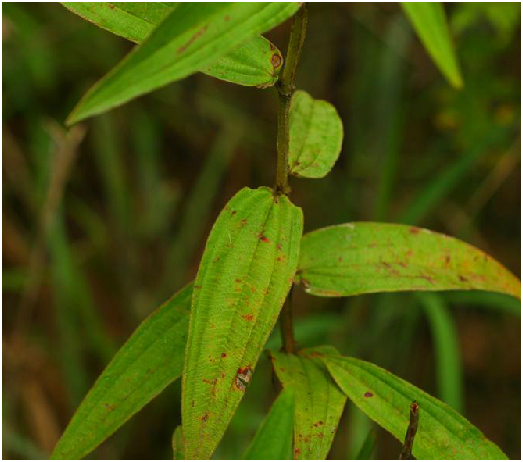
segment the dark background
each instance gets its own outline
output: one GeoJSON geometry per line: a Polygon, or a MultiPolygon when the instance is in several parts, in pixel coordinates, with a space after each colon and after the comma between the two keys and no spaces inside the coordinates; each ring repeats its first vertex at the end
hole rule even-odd
{"type": "MultiPolygon", "coordinates": [[[[82,94],[130,50],[133,45],[77,17],[58,4],[2,4],[3,67],[3,213],[3,458],[47,458],[78,404],[110,358],[148,313],[194,277],[208,231],[224,204],[241,187],[274,184],[277,91],[240,87],[197,74],[84,123],[85,137],[81,128],[67,134],[62,123],[82,94]]],[[[520,4],[448,4],[447,10],[465,82],[464,90],[456,91],[447,84],[425,52],[397,4],[309,4],[309,29],[297,78],[298,87],[335,105],[343,121],[345,134],[342,154],[333,171],[322,180],[291,179],[292,201],[304,209],[306,231],[333,224],[361,220],[413,223],[458,237],[483,249],[520,276],[520,4]]],[[[298,340],[302,346],[333,344],[342,352],[373,361],[441,399],[440,383],[446,381],[463,394],[462,413],[512,458],[520,458],[520,305],[510,298],[476,292],[443,294],[439,298],[455,327],[461,373],[449,376],[437,361],[436,334],[417,298],[410,294],[372,295],[342,299],[313,298],[295,290],[294,307],[298,340]]],[[[170,438],[180,419],[180,384],[178,380],[92,454],[97,458],[171,458],[170,438]]],[[[239,458],[277,393],[269,362],[264,355],[244,399],[215,457],[239,458]]],[[[330,456],[340,459],[353,457],[373,424],[348,402],[330,456]]],[[[401,445],[378,429],[378,457],[397,459],[401,445]]],[[[266,35],[284,52],[289,30],[289,21],[266,35]]],[[[276,334],[271,347],[280,346],[276,334]]]]}

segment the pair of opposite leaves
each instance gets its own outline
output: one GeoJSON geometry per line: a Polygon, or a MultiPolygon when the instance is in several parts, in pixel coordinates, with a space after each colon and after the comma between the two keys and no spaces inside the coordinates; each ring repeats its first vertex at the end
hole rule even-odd
{"type": "MultiPolygon", "coordinates": [[[[482,252],[455,239],[410,226],[372,223],[356,223],[323,228],[301,237],[302,213],[285,196],[276,198],[266,187],[255,190],[245,188],[232,199],[220,215],[212,230],[193,290],[191,286],[185,288],[143,322],[102,374],[77,411],[53,453],[53,458],[70,458],[81,457],[92,450],[182,373],[185,364],[183,408],[188,457],[209,457],[221,438],[243,394],[265,341],[273,326],[293,277],[311,294],[333,296],[404,290],[480,289],[506,293],[519,298],[519,281],[500,265],[482,252]],[[192,319],[187,342],[189,310],[192,319]]],[[[468,424],[475,432],[457,435],[463,447],[481,446],[481,433],[468,424]]],[[[375,410],[369,415],[395,435],[403,423],[390,427],[382,417],[390,414],[390,409],[380,413],[375,410]]],[[[432,437],[441,443],[431,445],[441,450],[452,431],[442,427],[432,437]]],[[[410,393],[409,399],[419,399],[416,393],[410,393]]],[[[342,387],[355,403],[355,398],[342,387]]],[[[408,423],[408,405],[405,418],[408,423]]]]}

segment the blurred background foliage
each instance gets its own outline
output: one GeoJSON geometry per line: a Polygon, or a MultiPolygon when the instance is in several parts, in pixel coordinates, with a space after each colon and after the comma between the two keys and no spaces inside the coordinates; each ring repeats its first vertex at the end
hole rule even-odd
{"type": "MultiPolygon", "coordinates": [[[[66,131],[62,122],[82,94],[132,48],[132,44],[90,24],[57,4],[3,3],[3,203],[3,458],[46,458],[82,398],[119,346],[148,314],[195,275],[208,231],[224,204],[241,186],[273,185],[274,180],[277,95],[274,89],[260,90],[235,86],[198,74],[66,131]]],[[[446,6],[465,82],[463,91],[452,90],[430,61],[397,4],[322,4],[309,5],[309,29],[297,78],[298,87],[334,104],[343,119],[345,136],[342,154],[334,170],[323,180],[291,179],[292,200],[304,209],[306,231],[348,221],[375,220],[416,224],[455,236],[482,248],[520,276],[520,3],[460,3],[446,6]]],[[[342,352],[373,361],[456,407],[512,458],[520,458],[520,304],[506,297],[485,293],[393,294],[334,299],[312,298],[295,289],[293,299],[297,337],[302,347],[332,343],[342,352]]],[[[180,383],[176,382],[91,455],[95,458],[171,458],[170,437],[180,421],[180,383]]],[[[277,391],[268,359],[263,356],[244,399],[215,457],[239,458],[266,413],[277,391]]],[[[377,434],[376,456],[397,459],[401,446],[348,403],[342,418],[330,458],[354,458],[371,431],[377,434]]],[[[284,51],[290,25],[285,23],[267,36],[284,51]]],[[[279,348],[279,335],[275,331],[269,346],[279,348]]]]}

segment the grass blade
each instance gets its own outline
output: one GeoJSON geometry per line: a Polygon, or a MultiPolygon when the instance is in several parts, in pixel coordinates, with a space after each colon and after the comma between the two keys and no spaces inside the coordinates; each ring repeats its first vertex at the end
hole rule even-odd
{"type": "Polygon", "coordinates": [[[324,296],[343,296],[367,293],[419,290],[433,291],[440,290],[475,289],[508,294],[520,299],[520,281],[499,263],[478,249],[453,238],[421,228],[394,224],[359,222],[323,228],[307,234],[303,238],[300,252],[299,279],[309,294],[324,296]]]}
{"type": "Polygon", "coordinates": [[[69,117],[67,122],[71,124],[120,105],[136,97],[181,79],[199,70],[211,65],[239,45],[274,27],[292,15],[298,8],[298,3],[182,3],[167,16],[153,32],[107,75],[91,88],[78,104],[69,117]]]}
{"type": "Polygon", "coordinates": [[[186,445],[186,458],[209,458],[221,439],[244,393],[263,347],[273,327],[290,287],[297,265],[299,246],[302,230],[302,211],[290,202],[286,196],[277,196],[268,188],[250,189],[245,187],[228,202],[215,223],[208,239],[195,282],[182,387],[182,422],[186,445]]]}
{"type": "Polygon", "coordinates": [[[438,294],[424,293],[419,293],[417,297],[422,306],[427,318],[433,339],[436,362],[438,394],[442,401],[455,409],[459,412],[463,412],[463,391],[461,362],[457,336],[457,331],[452,318],[442,298],[438,294]]]}
{"type": "Polygon", "coordinates": [[[462,79],[447,23],[442,2],[400,2],[403,8],[428,53],[443,74],[454,87],[461,88],[463,85],[462,79]]]}
{"type": "Polygon", "coordinates": [[[79,407],[53,451],[51,459],[78,459],[83,457],[94,449],[173,381],[180,376],[183,366],[188,325],[192,285],[189,285],[176,294],[143,322],[119,351],[100,376],[79,407]]]}
{"type": "MultiPolygon", "coordinates": [[[[275,371],[284,389],[293,388],[296,394],[295,421],[295,441],[294,458],[301,460],[322,460],[326,458],[331,447],[340,418],[346,402],[346,398],[332,379],[320,360],[315,357],[317,353],[316,349],[307,349],[299,351],[296,355],[272,351],[271,354],[275,371]]],[[[334,347],[324,347],[321,351],[328,351],[334,355],[338,355],[334,347]]]]}
{"type": "Polygon", "coordinates": [[[272,406],[269,412],[243,456],[242,460],[293,460],[292,444],[294,420],[295,394],[293,388],[286,388],[280,394],[272,406]]]}
{"type": "Polygon", "coordinates": [[[410,419],[410,406],[415,400],[419,406],[419,426],[413,447],[413,455],[419,459],[507,459],[506,455],[493,443],[486,439],[484,435],[468,421],[454,410],[416,387],[373,364],[353,358],[332,356],[327,353],[322,359],[339,386],[360,409],[399,440],[403,442],[410,419]]]}

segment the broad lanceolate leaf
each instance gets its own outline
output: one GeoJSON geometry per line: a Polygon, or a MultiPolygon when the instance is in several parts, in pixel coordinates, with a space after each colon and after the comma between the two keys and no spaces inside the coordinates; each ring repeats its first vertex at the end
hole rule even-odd
{"type": "Polygon", "coordinates": [[[245,460],[289,460],[293,459],[292,445],[294,420],[295,394],[293,388],[286,388],[280,394],[272,406],[270,411],[258,430],[253,440],[241,459],[245,460]]]}
{"type": "Polygon", "coordinates": [[[214,64],[217,60],[242,44],[279,24],[293,14],[298,8],[298,3],[250,3],[230,2],[228,3],[182,3],[169,13],[147,38],[84,96],[70,116],[68,122],[73,123],[120,105],[140,95],[161,87],[214,64]]]}
{"type": "Polygon", "coordinates": [[[284,389],[289,388],[294,389],[296,394],[295,415],[295,441],[294,458],[302,460],[322,460],[326,458],[331,446],[346,400],[345,396],[330,376],[322,361],[316,357],[319,351],[327,351],[337,357],[337,351],[332,347],[324,347],[320,349],[306,349],[299,352],[295,355],[272,351],[271,353],[276,373],[284,389]]]}
{"type": "Polygon", "coordinates": [[[191,284],[176,294],[143,322],[119,351],[100,376],[79,407],[54,450],[51,459],[78,459],[83,457],[94,449],[180,375],[183,369],[185,345],[186,344],[192,288],[191,284]]]}
{"type": "Polygon", "coordinates": [[[296,91],[292,97],[290,113],[289,144],[289,165],[290,173],[298,177],[319,178],[324,177],[333,167],[341,151],[343,135],[343,125],[334,106],[324,100],[316,100],[304,91],[296,91]]]}
{"type": "Polygon", "coordinates": [[[468,421],[454,410],[416,387],[385,370],[373,364],[353,358],[333,356],[328,353],[322,358],[338,385],[360,409],[403,443],[409,422],[410,405],[415,400],[419,405],[419,424],[413,447],[413,455],[419,459],[506,459],[505,454],[468,421]]]}
{"type": "Polygon", "coordinates": [[[269,188],[252,189],[244,188],[231,199],[218,218],[209,236],[194,285],[194,289],[182,389],[182,419],[187,458],[209,458],[220,440],[243,395],[264,345],[273,327],[290,287],[297,265],[302,226],[302,211],[290,202],[286,196],[275,196],[269,188]]]}
{"type": "MultiPolygon", "coordinates": [[[[85,19],[113,33],[136,43],[142,43],[147,37],[178,4],[174,3],[170,4],[158,2],[130,2],[126,3],[116,2],[111,3],[95,2],[63,2],[64,6],[85,19]]],[[[249,41],[244,45],[236,47],[209,67],[200,71],[206,74],[223,80],[241,85],[264,87],[273,85],[277,80],[283,59],[279,50],[266,39],[260,36],[249,41]]]]}
{"type": "Polygon", "coordinates": [[[443,7],[442,2],[401,2],[402,7],[410,20],[417,34],[431,57],[440,70],[454,87],[458,88],[462,87],[462,79],[459,68],[457,59],[452,42],[443,7]]]}
{"type": "Polygon", "coordinates": [[[344,296],[368,293],[413,290],[429,290],[476,289],[507,294],[520,298],[520,281],[503,266],[478,249],[453,238],[421,228],[402,225],[366,222],[358,222],[323,228],[305,235],[302,240],[298,278],[309,293],[322,296],[344,296]]]}

